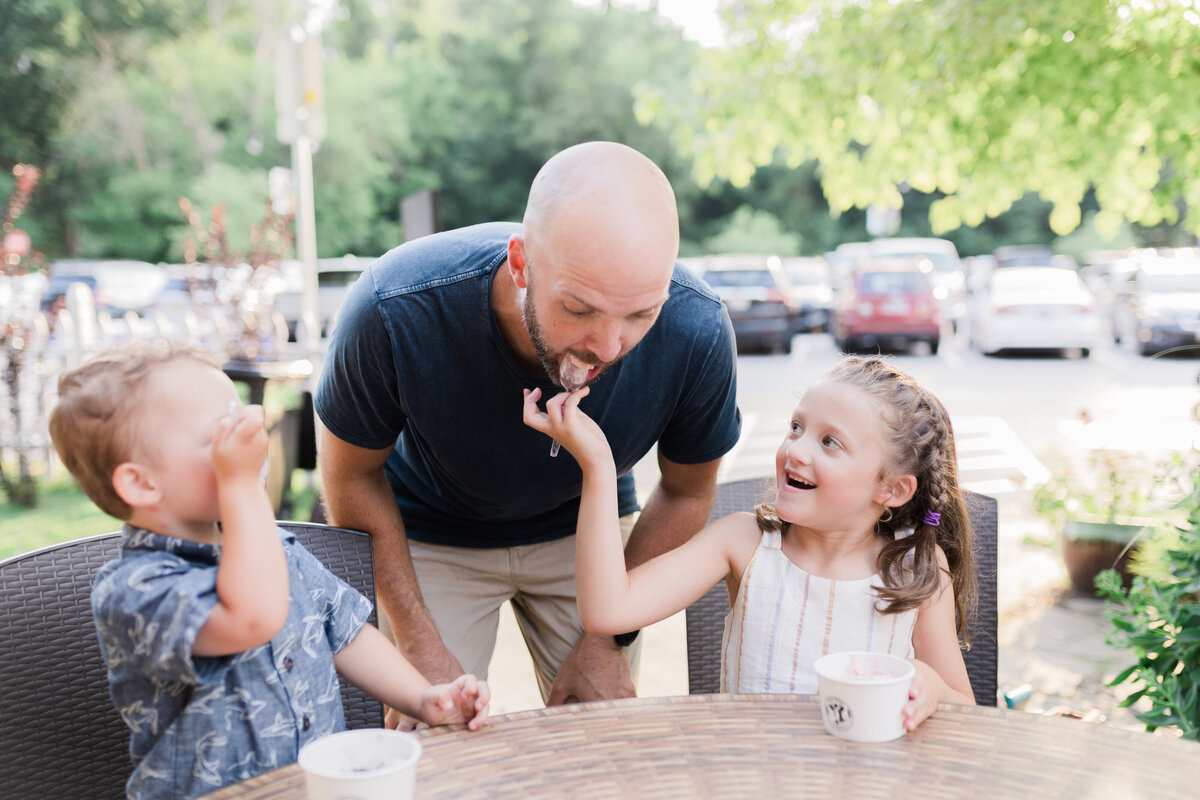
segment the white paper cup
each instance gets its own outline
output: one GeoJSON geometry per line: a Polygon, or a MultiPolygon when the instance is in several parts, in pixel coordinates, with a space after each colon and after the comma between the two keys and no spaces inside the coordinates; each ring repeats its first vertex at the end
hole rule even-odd
{"type": "Polygon", "coordinates": [[[419,740],[410,733],[381,729],[365,729],[338,732],[314,741],[301,748],[297,761],[304,772],[309,800],[407,800],[413,796],[417,763],[422,749],[419,740]]]}
{"type": "Polygon", "coordinates": [[[864,652],[843,652],[825,655],[813,664],[818,677],[819,696],[824,726],[830,734],[846,740],[860,742],[885,742],[904,736],[902,710],[909,698],[909,690],[916,668],[907,660],[887,654],[864,652]]]}

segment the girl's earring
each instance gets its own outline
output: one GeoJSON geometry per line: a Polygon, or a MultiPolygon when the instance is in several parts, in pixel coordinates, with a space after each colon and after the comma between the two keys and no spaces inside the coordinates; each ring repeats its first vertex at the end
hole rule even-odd
{"type": "Polygon", "coordinates": [[[886,507],[883,515],[881,516],[879,521],[883,523],[888,523],[892,521],[893,517],[893,513],[891,507],[886,507]]]}

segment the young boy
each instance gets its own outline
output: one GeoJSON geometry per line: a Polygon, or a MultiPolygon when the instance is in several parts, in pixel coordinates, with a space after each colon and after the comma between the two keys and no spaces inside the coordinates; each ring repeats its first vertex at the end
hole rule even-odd
{"type": "Polygon", "coordinates": [[[242,407],[233,383],[202,350],[164,342],[124,346],[100,355],[62,375],[49,429],[59,456],[90,498],[104,511],[125,522],[120,556],[100,569],[92,591],[92,608],[114,702],[130,731],[134,771],[126,785],[129,798],[189,798],[295,761],[303,744],[345,727],[337,674],[391,706],[429,724],[463,722],[477,730],[486,718],[490,690],[470,674],[448,684],[431,686],[367,619],[371,602],[329,572],[291,536],[277,528],[260,475],[268,450],[261,406],[242,407]]]}

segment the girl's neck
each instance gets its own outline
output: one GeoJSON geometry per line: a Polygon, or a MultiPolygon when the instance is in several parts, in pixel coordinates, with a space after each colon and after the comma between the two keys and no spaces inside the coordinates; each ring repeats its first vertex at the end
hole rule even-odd
{"type": "Polygon", "coordinates": [[[884,539],[871,529],[863,531],[817,531],[794,524],[788,524],[784,531],[782,548],[784,553],[794,564],[810,574],[825,578],[841,580],[855,580],[869,577],[878,571],[877,559],[885,543],[884,539]]]}

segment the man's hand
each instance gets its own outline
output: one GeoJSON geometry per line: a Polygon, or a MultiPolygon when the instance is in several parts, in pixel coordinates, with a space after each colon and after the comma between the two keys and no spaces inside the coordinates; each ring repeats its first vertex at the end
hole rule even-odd
{"type": "Polygon", "coordinates": [[[547,704],[558,705],[570,702],[583,702],[636,696],[631,666],[623,651],[613,640],[613,636],[585,634],[575,648],[563,662],[552,685],[547,704]]]}
{"type": "MultiPolygon", "coordinates": [[[[451,684],[466,673],[458,661],[446,648],[435,632],[431,635],[422,637],[400,649],[407,660],[432,684],[451,684]]],[[[417,720],[386,706],[385,723],[386,728],[407,731],[423,725],[417,720]]]]}

